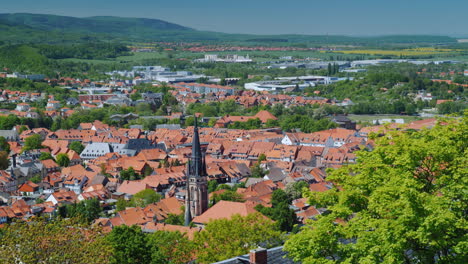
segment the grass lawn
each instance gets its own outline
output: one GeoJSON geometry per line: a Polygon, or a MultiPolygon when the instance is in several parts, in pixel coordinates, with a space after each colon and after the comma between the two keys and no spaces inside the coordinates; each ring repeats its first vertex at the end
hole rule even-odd
{"type": "Polygon", "coordinates": [[[394,119],[392,120],[398,119],[402,119],[407,123],[417,120],[423,119],[421,117],[417,116],[397,115],[348,115],[348,119],[349,118],[354,121],[359,122],[372,122],[373,120],[382,119],[394,119]]]}

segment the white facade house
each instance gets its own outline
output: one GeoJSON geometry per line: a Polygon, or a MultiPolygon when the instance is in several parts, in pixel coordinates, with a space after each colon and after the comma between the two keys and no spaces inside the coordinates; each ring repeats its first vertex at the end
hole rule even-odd
{"type": "Polygon", "coordinates": [[[61,105],[60,107],[60,102],[55,100],[50,100],[52,101],[48,101],[47,104],[46,108],[54,109],[55,110],[60,109],[61,105]]]}
{"type": "Polygon", "coordinates": [[[30,110],[30,105],[26,103],[19,103],[18,105],[17,103],[16,109],[17,111],[26,112],[30,110]]]}

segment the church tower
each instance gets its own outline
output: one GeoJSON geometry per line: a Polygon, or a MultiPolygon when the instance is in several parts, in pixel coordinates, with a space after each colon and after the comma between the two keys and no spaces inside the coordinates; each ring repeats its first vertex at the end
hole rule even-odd
{"type": "Polygon", "coordinates": [[[185,215],[185,225],[188,226],[193,216],[194,217],[200,215],[208,209],[208,200],[207,177],[205,157],[202,153],[200,143],[197,120],[195,116],[195,122],[192,143],[192,153],[189,161],[187,164],[186,174],[187,180],[187,187],[185,215]]]}

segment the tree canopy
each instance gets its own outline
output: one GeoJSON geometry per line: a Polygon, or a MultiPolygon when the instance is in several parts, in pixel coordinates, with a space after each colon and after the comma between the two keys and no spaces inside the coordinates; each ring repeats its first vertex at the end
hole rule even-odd
{"type": "Polygon", "coordinates": [[[5,138],[6,137],[0,136],[0,151],[4,151],[8,153],[10,152],[10,146],[5,138]]]}
{"type": "Polygon", "coordinates": [[[285,248],[295,260],[309,263],[466,263],[466,252],[468,252],[467,214],[466,207],[467,203],[466,186],[468,186],[468,152],[468,118],[465,112],[464,118],[457,120],[442,120],[434,128],[417,131],[393,131],[380,138],[375,138],[376,148],[371,152],[363,151],[357,152],[357,163],[330,172],[327,178],[341,188],[335,188],[323,193],[305,193],[311,204],[320,207],[326,207],[329,211],[310,222],[286,242],[285,248]]]}
{"type": "Polygon", "coordinates": [[[266,246],[271,246],[281,242],[281,232],[277,228],[274,222],[258,213],[254,213],[244,217],[235,214],[231,219],[222,219],[210,221],[202,232],[196,233],[195,237],[195,241],[198,247],[197,261],[201,263],[210,263],[230,258],[236,256],[248,253],[249,250],[256,248],[261,245],[266,246]]]}
{"type": "Polygon", "coordinates": [[[42,139],[40,135],[38,134],[34,134],[34,135],[27,137],[24,144],[23,150],[29,150],[42,148],[42,139]]]}
{"type": "Polygon", "coordinates": [[[68,167],[70,163],[70,160],[66,153],[61,153],[59,154],[58,154],[56,158],[57,164],[61,166],[62,167],[68,167]]]}
{"type": "Polygon", "coordinates": [[[109,258],[112,254],[112,249],[109,244],[105,240],[101,230],[77,223],[74,219],[58,220],[49,222],[39,219],[32,222],[19,222],[7,225],[0,231],[0,239],[2,242],[0,249],[0,263],[23,263],[27,264],[44,263],[105,263],[109,263],[109,258]]]}

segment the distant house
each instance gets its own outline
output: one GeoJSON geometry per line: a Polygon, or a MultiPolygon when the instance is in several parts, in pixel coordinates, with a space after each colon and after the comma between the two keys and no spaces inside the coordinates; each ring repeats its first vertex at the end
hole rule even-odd
{"type": "Polygon", "coordinates": [[[331,121],[337,124],[341,128],[349,129],[354,130],[356,129],[356,123],[357,122],[353,121],[347,117],[342,115],[337,115],[339,116],[333,116],[331,119],[331,121]]]}
{"type": "Polygon", "coordinates": [[[50,195],[47,199],[46,202],[51,202],[55,205],[60,204],[71,204],[77,202],[77,196],[75,192],[71,191],[61,191],[59,192],[55,192],[50,195]]]}
{"type": "Polygon", "coordinates": [[[253,116],[233,116],[227,115],[223,117],[216,121],[215,127],[221,128],[223,127],[227,127],[231,124],[235,122],[246,122],[251,119],[255,119],[257,118],[264,124],[269,120],[277,120],[277,119],[274,115],[269,112],[265,110],[262,110],[255,115],[253,116]]]}
{"type": "Polygon", "coordinates": [[[26,112],[30,110],[30,105],[27,103],[19,103],[18,105],[17,103],[16,109],[17,111],[26,112]]]}
{"type": "Polygon", "coordinates": [[[29,196],[30,195],[37,193],[39,190],[39,186],[36,184],[30,181],[27,181],[20,186],[18,190],[21,194],[29,196]]]}
{"type": "Polygon", "coordinates": [[[17,131],[13,130],[0,130],[0,136],[4,137],[7,141],[14,142],[19,140],[19,135],[17,131]]]}
{"type": "Polygon", "coordinates": [[[129,98],[125,96],[113,96],[105,101],[105,104],[113,105],[124,106],[131,106],[132,104],[132,100],[129,98]]]}
{"type": "Polygon", "coordinates": [[[60,167],[54,160],[50,159],[46,160],[42,160],[41,162],[44,167],[44,171],[47,173],[55,172],[59,171],[60,167]]]}
{"type": "Polygon", "coordinates": [[[79,194],[81,193],[84,186],[88,181],[88,177],[83,175],[78,175],[80,176],[70,176],[62,183],[64,183],[64,187],[69,189],[77,194],[79,194]]]}
{"type": "Polygon", "coordinates": [[[114,152],[113,149],[109,143],[89,143],[85,148],[80,155],[80,157],[84,160],[88,160],[103,156],[108,153],[114,152]]]}
{"type": "Polygon", "coordinates": [[[66,104],[69,105],[73,105],[71,106],[77,105],[79,104],[79,100],[76,98],[71,97],[67,99],[66,104]]]}
{"type": "Polygon", "coordinates": [[[60,107],[60,102],[55,100],[52,100],[47,102],[46,109],[51,110],[55,110],[60,109],[61,105],[60,107]]]}

